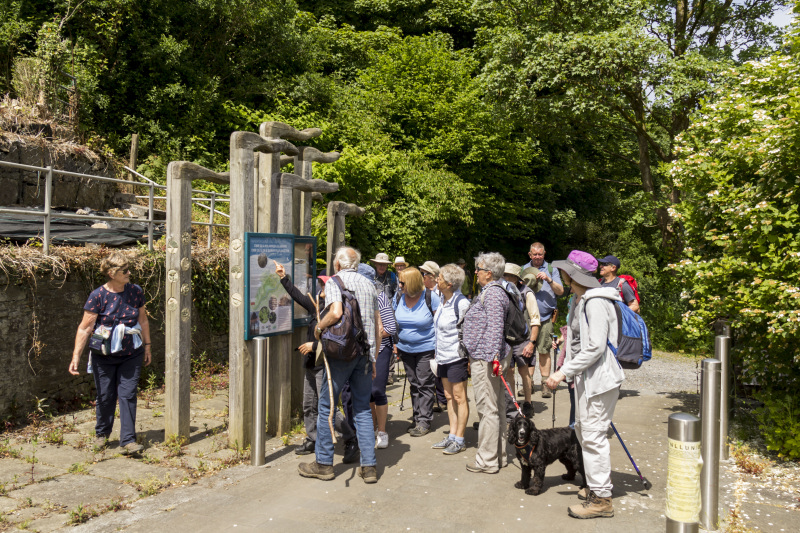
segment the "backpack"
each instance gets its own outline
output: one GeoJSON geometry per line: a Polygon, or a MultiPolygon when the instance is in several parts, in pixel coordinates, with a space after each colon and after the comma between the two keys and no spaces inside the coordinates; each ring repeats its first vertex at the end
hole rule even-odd
{"type": "Polygon", "coordinates": [[[622,301],[612,300],[616,311],[619,326],[618,337],[618,346],[613,346],[607,339],[607,344],[623,369],[638,369],[642,363],[651,359],[652,355],[652,348],[647,327],[642,317],[637,313],[633,311],[622,301]]]}
{"type": "MultiPolygon", "coordinates": [[[[641,304],[640,295],[638,291],[638,284],[635,278],[629,275],[619,275],[618,277],[627,282],[632,289],[634,293],[637,303],[641,304]]],[[[622,286],[621,288],[622,282],[618,286],[620,291],[620,295],[622,295],[622,286]]]]}
{"type": "Polygon", "coordinates": [[[336,275],[331,278],[338,286],[342,294],[343,312],[341,318],[337,323],[325,330],[321,336],[322,346],[325,355],[333,359],[343,361],[351,361],[362,355],[369,353],[370,348],[368,338],[364,330],[358,301],[352,293],[346,289],[341,279],[336,275]]]}
{"type": "MultiPolygon", "coordinates": [[[[511,291],[507,289],[505,285],[501,283],[499,286],[507,296],[509,300],[509,304],[504,319],[504,337],[506,342],[512,347],[520,345],[529,339],[530,330],[524,314],[525,309],[524,302],[517,291],[511,291]]],[[[485,295],[483,291],[480,298],[483,305],[485,295]]]]}

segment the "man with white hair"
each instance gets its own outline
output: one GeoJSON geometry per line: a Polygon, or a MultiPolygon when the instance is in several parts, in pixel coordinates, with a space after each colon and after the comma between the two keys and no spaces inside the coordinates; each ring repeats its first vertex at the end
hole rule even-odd
{"type": "MultiPolygon", "coordinates": [[[[326,312],[315,330],[315,335],[318,340],[324,331],[338,322],[344,313],[344,299],[339,285],[334,278],[338,277],[345,289],[353,294],[358,303],[362,323],[368,338],[369,352],[356,357],[351,361],[329,358],[330,375],[333,391],[333,398],[337,398],[345,383],[349,383],[352,395],[354,418],[359,446],[361,450],[359,475],[367,483],[377,483],[374,429],[370,405],[372,381],[376,374],[376,361],[380,344],[378,340],[381,323],[377,305],[377,293],[372,282],[357,272],[361,256],[355,248],[343,247],[336,251],[334,262],[335,275],[325,283],[326,312]]],[[[316,461],[309,463],[301,463],[298,467],[301,476],[327,480],[334,479],[333,464],[334,448],[330,429],[327,420],[331,407],[331,400],[326,387],[319,394],[316,454],[316,461]]]]}

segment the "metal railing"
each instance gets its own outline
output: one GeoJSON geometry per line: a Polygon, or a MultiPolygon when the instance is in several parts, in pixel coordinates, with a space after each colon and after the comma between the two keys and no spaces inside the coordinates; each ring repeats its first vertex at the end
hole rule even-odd
{"type": "MultiPolygon", "coordinates": [[[[54,169],[50,166],[40,167],[15,163],[0,161],[0,166],[35,172],[41,177],[41,173],[45,172],[44,204],[42,210],[30,210],[7,208],[0,208],[0,213],[43,217],[43,253],[48,256],[50,249],[50,228],[52,220],[52,201],[53,175],[67,176],[147,188],[149,193],[145,196],[136,196],[136,198],[148,198],[148,215],[146,219],[95,215],[85,215],[70,213],[58,213],[57,218],[118,221],[146,222],[148,229],[148,249],[153,251],[153,236],[155,223],[154,214],[154,200],[159,199],[166,199],[166,197],[155,197],[155,189],[166,190],[166,186],[160,185],[136,172],[128,169],[141,178],[145,180],[145,183],[131,181],[108,177],[91,175],[54,169]]],[[[201,201],[211,200],[211,208],[210,219],[208,223],[191,221],[195,225],[208,226],[208,246],[211,247],[211,232],[213,227],[230,227],[226,224],[214,224],[214,212],[227,216],[213,208],[216,202],[229,201],[229,196],[214,192],[208,191],[193,190],[193,192],[212,195],[210,199],[197,199],[201,201]]],[[[204,204],[196,204],[208,209],[204,204]]]]}
{"type": "MultiPolygon", "coordinates": [[[[208,226],[207,241],[207,247],[210,248],[212,243],[212,232],[214,227],[229,227],[229,224],[214,224],[214,215],[218,214],[229,219],[230,215],[215,209],[217,202],[230,202],[230,196],[225,194],[214,191],[208,191],[192,189],[191,193],[210,195],[210,198],[192,198],[192,203],[197,206],[209,210],[209,220],[207,223],[203,222],[192,221],[193,225],[208,226]],[[204,204],[199,202],[210,202],[210,207],[204,204]]],[[[150,180],[129,167],[124,166],[125,169],[150,183],[155,183],[150,180]]],[[[154,197],[154,200],[166,200],[166,196],[162,197],[154,197]]],[[[136,196],[137,200],[146,196],[136,196]]]]}

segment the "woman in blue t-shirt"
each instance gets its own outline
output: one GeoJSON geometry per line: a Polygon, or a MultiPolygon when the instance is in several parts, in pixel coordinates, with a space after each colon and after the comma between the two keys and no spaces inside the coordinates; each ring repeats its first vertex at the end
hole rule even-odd
{"type": "Polygon", "coordinates": [[[399,287],[402,291],[401,295],[393,300],[398,334],[397,352],[403,362],[409,382],[413,411],[413,422],[409,430],[410,435],[416,437],[423,436],[430,432],[435,391],[435,377],[431,368],[431,362],[435,353],[435,331],[433,318],[440,301],[436,294],[425,289],[422,276],[418,269],[410,267],[403,270],[399,275],[399,287]]]}
{"type": "Polygon", "coordinates": [[[90,354],[97,394],[96,410],[95,447],[100,450],[105,447],[112,429],[118,400],[121,425],[119,443],[123,454],[139,453],[144,447],[136,442],[135,426],[138,382],[142,365],[149,365],[152,358],[149,326],[142,287],[130,283],[130,269],[127,257],[118,251],[106,257],[101,264],[101,272],[108,277],[109,281],[91,293],[84,307],[84,315],[77,332],[69,373],[79,375],[78,367],[82,353],[91,337],[97,340],[97,349],[90,343],[90,354]]]}

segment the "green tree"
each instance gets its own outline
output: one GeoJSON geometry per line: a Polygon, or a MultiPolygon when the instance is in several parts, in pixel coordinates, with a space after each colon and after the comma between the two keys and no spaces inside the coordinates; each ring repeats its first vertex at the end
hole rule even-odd
{"type": "Polygon", "coordinates": [[[721,70],[738,61],[765,56],[779,31],[766,21],[783,1],[769,0],[735,3],[730,0],[663,1],[659,0],[542,1],[517,0],[492,3],[501,23],[483,30],[480,39],[487,63],[483,74],[490,91],[508,109],[523,112],[533,120],[556,109],[567,121],[584,120],[606,129],[625,131],[633,142],[627,152],[619,152],[619,143],[601,143],[599,149],[637,166],[642,188],[653,204],[664,245],[673,245],[674,230],[667,206],[678,201],[680,192],[668,175],[658,175],[658,164],[672,161],[675,137],[688,127],[690,115],[713,87],[713,79],[721,70]]]}

